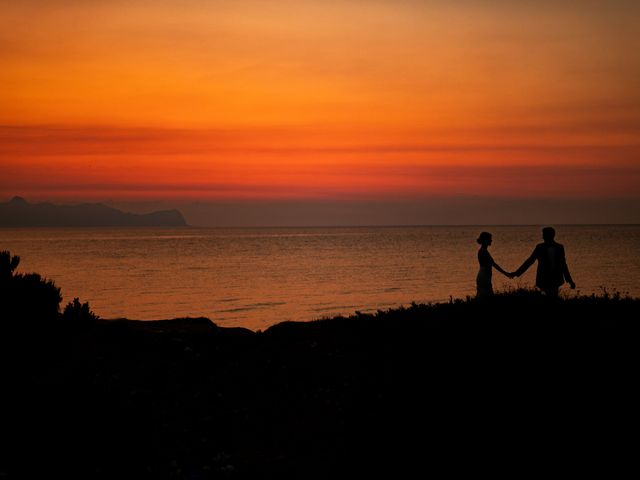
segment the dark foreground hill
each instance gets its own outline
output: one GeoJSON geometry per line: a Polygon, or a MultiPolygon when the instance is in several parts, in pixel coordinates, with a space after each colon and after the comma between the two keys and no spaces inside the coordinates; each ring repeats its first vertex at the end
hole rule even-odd
{"type": "Polygon", "coordinates": [[[1,341],[2,389],[0,478],[361,478],[381,474],[383,478],[424,478],[432,476],[504,476],[600,474],[615,475],[622,467],[635,467],[637,430],[640,301],[608,296],[575,298],[553,302],[532,292],[513,292],[484,303],[469,300],[303,323],[280,323],[263,332],[221,328],[204,318],[153,322],[95,321],[84,324],[20,324],[3,319],[1,341]]]}
{"type": "Polygon", "coordinates": [[[136,226],[140,227],[161,226],[170,227],[186,225],[186,221],[180,212],[176,210],[159,211],[146,214],[136,214],[123,212],[99,203],[72,205],[55,205],[48,203],[32,204],[20,197],[14,197],[10,202],[0,203],[0,227],[69,227],[136,226]]]}

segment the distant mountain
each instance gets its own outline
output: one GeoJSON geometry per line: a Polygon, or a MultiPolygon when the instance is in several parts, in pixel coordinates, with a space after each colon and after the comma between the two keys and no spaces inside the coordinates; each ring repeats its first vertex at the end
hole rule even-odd
{"type": "Polygon", "coordinates": [[[99,203],[72,205],[56,205],[48,203],[31,204],[21,197],[14,197],[10,202],[0,203],[0,227],[65,227],[124,226],[163,226],[170,227],[187,225],[185,219],[179,211],[175,210],[158,211],[146,214],[136,214],[124,212],[99,203]]]}

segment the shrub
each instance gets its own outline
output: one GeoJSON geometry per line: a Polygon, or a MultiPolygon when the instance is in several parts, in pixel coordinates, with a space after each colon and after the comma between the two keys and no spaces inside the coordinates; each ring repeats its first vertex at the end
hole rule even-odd
{"type": "Polygon", "coordinates": [[[21,320],[50,321],[56,319],[59,313],[59,305],[62,300],[60,289],[50,280],[44,279],[37,273],[25,274],[13,274],[21,259],[17,256],[11,256],[9,251],[1,251],[0,256],[0,318],[10,320],[21,320]]]}
{"type": "Polygon", "coordinates": [[[74,298],[73,302],[69,302],[66,306],[63,313],[63,319],[68,322],[87,324],[87,323],[94,322],[100,318],[90,310],[89,303],[87,302],[81,304],[78,298],[74,298]]]}
{"type": "Polygon", "coordinates": [[[17,267],[20,262],[20,256],[14,256],[12,257],[9,251],[0,251],[0,281],[5,282],[9,281],[12,278],[13,272],[17,267]]]}

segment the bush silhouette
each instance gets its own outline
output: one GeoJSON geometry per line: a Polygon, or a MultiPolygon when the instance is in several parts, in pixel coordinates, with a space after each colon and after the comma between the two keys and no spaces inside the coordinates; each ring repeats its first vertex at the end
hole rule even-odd
{"type": "Polygon", "coordinates": [[[45,279],[36,273],[22,274],[14,273],[20,262],[20,256],[12,256],[9,251],[0,251],[0,319],[7,321],[14,326],[27,329],[31,325],[47,324],[52,325],[54,321],[62,319],[67,325],[89,325],[99,318],[90,309],[88,302],[83,303],[77,298],[67,304],[61,316],[60,311],[60,304],[62,300],[60,290],[53,281],[45,279]]]}
{"type": "Polygon", "coordinates": [[[62,299],[59,288],[51,280],[43,279],[38,273],[22,274],[13,273],[21,261],[19,256],[11,256],[10,251],[1,251],[0,256],[0,318],[12,321],[17,320],[31,320],[40,322],[55,320],[59,314],[59,306],[62,299]]]}
{"type": "Polygon", "coordinates": [[[9,251],[0,251],[0,282],[5,282],[10,280],[13,274],[13,272],[17,267],[20,261],[20,256],[14,256],[12,257],[9,251]]]}
{"type": "Polygon", "coordinates": [[[74,298],[73,302],[69,302],[66,306],[63,313],[63,320],[73,323],[86,324],[90,322],[94,322],[100,318],[90,310],[89,303],[87,302],[81,304],[78,298],[74,298]]]}

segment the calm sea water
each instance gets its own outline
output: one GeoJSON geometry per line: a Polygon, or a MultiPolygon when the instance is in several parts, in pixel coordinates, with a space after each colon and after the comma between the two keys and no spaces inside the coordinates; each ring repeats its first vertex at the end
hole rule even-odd
{"type": "MultiPolygon", "coordinates": [[[[191,228],[169,229],[146,228],[36,229],[0,229],[0,250],[9,250],[22,258],[19,271],[39,273],[55,281],[62,290],[65,303],[76,297],[89,302],[93,311],[103,318],[162,319],[190,316],[205,316],[222,326],[240,326],[258,330],[285,320],[309,320],[359,311],[368,312],[419,302],[436,302],[475,294],[475,278],[478,267],[476,238],[481,229],[492,232],[495,240],[490,250],[495,260],[507,270],[515,270],[531,252],[542,237],[538,226],[473,227],[215,229],[191,228]]],[[[557,226],[557,240],[565,245],[569,267],[578,286],[575,293],[563,287],[568,294],[602,292],[602,288],[640,297],[640,226],[557,226]]],[[[518,280],[509,280],[494,271],[494,288],[534,285],[535,265],[518,280]]]]}

